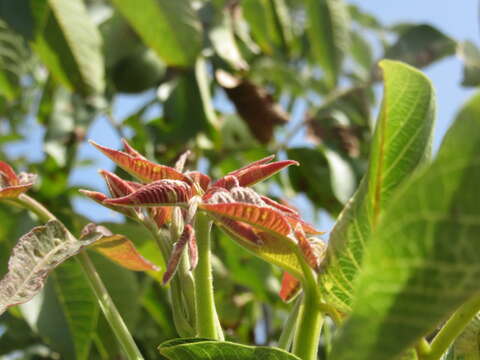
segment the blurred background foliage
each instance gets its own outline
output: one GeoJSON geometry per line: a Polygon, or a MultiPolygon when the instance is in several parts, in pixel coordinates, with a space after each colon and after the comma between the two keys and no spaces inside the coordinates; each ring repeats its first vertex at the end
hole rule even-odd
{"type": "MultiPolygon", "coordinates": [[[[146,257],[158,264],[160,256],[148,234],[135,224],[85,200],[79,200],[78,186],[104,191],[94,171],[100,163],[92,156],[85,156],[86,134],[104,145],[117,146],[121,137],[126,137],[140,152],[160,163],[172,165],[181,153],[190,148],[193,153],[188,163],[189,169],[199,168],[215,177],[269,154],[300,161],[302,167],[293,167],[261,186],[259,191],[313,213],[311,220],[335,218],[355,190],[365,170],[378,99],[374,90],[381,79],[376,63],[381,57],[400,60],[421,68],[457,53],[464,62],[463,86],[477,86],[480,82],[480,50],[471,42],[459,43],[428,24],[402,23],[387,26],[371,14],[346,1],[331,0],[0,0],[0,157],[18,169],[39,173],[39,181],[31,192],[76,233],[89,221],[108,223],[110,230],[128,235],[146,257]],[[28,156],[19,156],[12,150],[18,145],[27,146],[28,156]],[[91,127],[100,119],[108,125],[93,133],[91,127]],[[135,110],[124,112],[134,102],[135,110]]],[[[34,301],[11,310],[0,319],[0,359],[119,359],[124,358],[76,263],[70,261],[55,271],[44,291],[34,301]]],[[[215,291],[222,324],[229,339],[243,343],[270,344],[277,339],[290,306],[278,298],[280,271],[250,255],[220,232],[215,232],[215,291]]],[[[98,255],[91,255],[146,359],[158,359],[156,348],[161,341],[176,337],[165,289],[159,285],[159,275],[128,272],[98,255]]],[[[28,213],[0,205],[0,274],[6,273],[8,255],[17,239],[37,222],[28,213]]]]}

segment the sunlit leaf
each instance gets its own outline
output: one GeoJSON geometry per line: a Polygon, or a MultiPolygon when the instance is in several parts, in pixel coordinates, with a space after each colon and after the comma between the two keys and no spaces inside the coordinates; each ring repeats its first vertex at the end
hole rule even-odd
{"type": "Polygon", "coordinates": [[[199,208],[215,215],[223,216],[247,223],[262,230],[277,233],[285,236],[290,234],[291,229],[288,223],[278,211],[265,207],[243,203],[228,203],[224,204],[201,204],[199,208]]]}
{"type": "Polygon", "coordinates": [[[331,355],[335,360],[393,359],[441,323],[461,304],[479,294],[480,254],[478,243],[478,234],[480,230],[480,203],[477,196],[471,196],[477,192],[480,179],[480,164],[478,155],[480,151],[480,95],[476,94],[463,108],[445,138],[437,157],[432,164],[416,173],[391,199],[368,246],[362,271],[357,280],[355,293],[356,299],[351,316],[344,325],[340,335],[335,342],[331,355]],[[349,347],[343,346],[347,340],[349,347]]]}
{"type": "Polygon", "coordinates": [[[459,57],[463,60],[464,64],[462,85],[467,87],[474,86],[478,86],[480,83],[480,51],[474,43],[469,41],[466,41],[458,45],[457,53],[459,57]]]}
{"type": "Polygon", "coordinates": [[[429,157],[430,146],[434,115],[434,95],[430,81],[420,72],[406,65],[391,61],[383,61],[381,65],[383,69],[385,86],[384,97],[373,141],[368,171],[356,193],[341,214],[331,234],[327,259],[328,263],[321,282],[322,291],[328,299],[345,312],[349,311],[353,297],[353,284],[363,261],[364,248],[368,245],[372,232],[390,201],[394,190],[403,182],[410,177],[413,171],[429,157]]]}
{"type": "Polygon", "coordinates": [[[281,349],[269,347],[256,347],[243,345],[230,342],[221,342],[204,339],[194,338],[196,339],[177,339],[162,343],[159,347],[160,354],[171,360],[203,359],[208,360],[241,360],[245,359],[278,360],[299,360],[299,358],[281,349]]]}

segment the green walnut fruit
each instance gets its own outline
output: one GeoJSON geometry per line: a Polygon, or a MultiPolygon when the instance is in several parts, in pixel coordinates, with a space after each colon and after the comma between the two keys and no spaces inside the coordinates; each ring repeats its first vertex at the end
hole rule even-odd
{"type": "Polygon", "coordinates": [[[146,90],[158,85],[164,76],[166,71],[166,66],[156,55],[151,49],[144,48],[127,56],[118,62],[114,67],[112,73],[112,79],[116,89],[120,92],[129,93],[138,93],[146,90]]]}

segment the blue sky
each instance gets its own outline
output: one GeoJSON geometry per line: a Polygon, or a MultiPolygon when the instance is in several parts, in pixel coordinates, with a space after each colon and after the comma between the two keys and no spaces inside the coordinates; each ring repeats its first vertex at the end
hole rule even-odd
{"type": "MultiPolygon", "coordinates": [[[[387,25],[399,22],[427,23],[436,26],[442,31],[456,40],[471,40],[478,44],[478,38],[480,33],[478,25],[479,19],[478,2],[474,0],[463,0],[459,1],[445,0],[408,0],[398,1],[376,0],[350,0],[348,1],[373,14],[383,23],[387,25]]],[[[454,118],[456,112],[463,103],[472,95],[473,90],[460,87],[462,76],[462,63],[457,57],[450,57],[426,68],[424,72],[430,77],[436,90],[437,98],[437,119],[434,146],[437,149],[444,134],[454,118]]],[[[72,175],[71,180],[72,185],[84,185],[88,184],[89,188],[104,191],[105,187],[96,170],[100,168],[112,169],[112,163],[85,143],[80,150],[80,158],[88,158],[95,159],[96,163],[93,167],[77,169],[72,175]]],[[[43,132],[35,126],[35,131],[29,128],[28,144],[19,144],[8,147],[11,156],[25,155],[34,162],[42,159],[41,151],[31,151],[35,147],[39,148],[43,132]]],[[[95,214],[91,219],[97,221],[117,221],[122,220],[119,216],[87,199],[78,197],[75,201],[76,210],[82,214],[89,215],[95,214]]],[[[90,129],[88,137],[102,144],[116,148],[120,145],[118,137],[104,118],[99,118],[90,129]]],[[[120,96],[115,103],[114,113],[118,119],[122,119],[135,110],[143,101],[145,95],[139,96],[120,96]]],[[[330,228],[331,221],[322,217],[324,227],[330,228]]]]}

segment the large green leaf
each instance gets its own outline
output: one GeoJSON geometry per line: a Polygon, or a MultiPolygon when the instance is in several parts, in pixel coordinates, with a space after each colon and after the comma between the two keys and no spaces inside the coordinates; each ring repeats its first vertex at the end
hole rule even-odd
{"type": "Polygon", "coordinates": [[[200,22],[192,7],[191,0],[140,0],[136,1],[126,0],[112,0],[115,5],[149,47],[156,51],[157,55],[169,65],[189,67],[193,65],[202,47],[202,31],[200,22]]]}
{"type": "Polygon", "coordinates": [[[268,347],[258,347],[248,346],[230,342],[221,342],[204,339],[177,339],[166,342],[159,346],[159,352],[170,360],[188,360],[192,359],[199,360],[240,360],[244,359],[273,360],[294,360],[299,358],[281,349],[268,347]]]}
{"type": "Polygon", "coordinates": [[[21,306],[22,314],[33,329],[64,358],[81,360],[88,359],[92,338],[95,332],[98,313],[98,308],[96,299],[91,291],[87,280],[80,265],[72,258],[52,273],[43,291],[30,302],[21,306]]]}
{"type": "Polygon", "coordinates": [[[98,30],[90,17],[82,0],[48,0],[48,8],[45,14],[43,9],[39,10],[34,9],[38,4],[31,7],[42,15],[35,13],[37,17],[45,16],[44,24],[39,24],[33,46],[38,55],[56,79],[66,86],[83,94],[102,93],[105,87],[104,78],[104,63],[101,50],[101,38],[98,30]]]}
{"type": "Polygon", "coordinates": [[[349,312],[352,299],[352,284],[362,264],[364,248],[370,238],[371,234],[390,199],[393,192],[429,155],[434,113],[434,95],[430,81],[421,73],[413,68],[401,63],[387,60],[380,63],[384,73],[385,88],[382,108],[378,119],[370,156],[369,168],[356,193],[350,202],[342,212],[331,234],[328,258],[328,266],[321,279],[322,291],[328,299],[345,312],[349,312]]]}
{"type": "Polygon", "coordinates": [[[397,41],[385,52],[384,57],[386,58],[403,61],[417,67],[424,67],[444,57],[455,54],[456,42],[435,28],[429,25],[418,25],[410,27],[402,33],[397,41]]]}
{"type": "Polygon", "coordinates": [[[349,29],[348,12],[343,0],[304,0],[306,4],[308,17],[307,32],[313,56],[322,68],[325,73],[325,77],[329,86],[334,87],[337,83],[341,68],[343,54],[348,47],[349,39],[348,27],[349,29]]]}
{"type": "Polygon", "coordinates": [[[480,181],[480,94],[477,94],[460,112],[455,123],[447,134],[436,160],[427,168],[417,173],[396,193],[382,218],[369,246],[361,274],[358,279],[355,295],[356,299],[351,316],[344,326],[333,348],[332,358],[336,360],[393,359],[417,341],[419,337],[430,332],[460,305],[480,291],[480,249],[478,245],[480,226],[480,202],[477,195],[480,181]]]}

